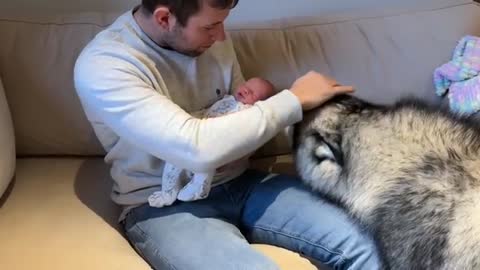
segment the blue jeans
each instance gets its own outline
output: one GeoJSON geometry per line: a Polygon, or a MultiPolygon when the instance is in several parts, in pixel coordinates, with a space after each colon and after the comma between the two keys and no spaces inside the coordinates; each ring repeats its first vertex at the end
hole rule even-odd
{"type": "Polygon", "coordinates": [[[380,263],[373,240],[339,208],[312,192],[297,179],[289,176],[281,175],[265,180],[266,174],[254,171],[248,171],[239,177],[225,184],[213,188],[208,198],[193,202],[177,202],[168,207],[154,208],[146,204],[134,209],[127,215],[124,225],[127,237],[135,248],[153,268],[160,270],[278,270],[278,267],[265,256],[251,248],[249,243],[264,243],[282,247],[299,253],[308,258],[335,269],[364,269],[371,270],[380,269],[380,263]]]}

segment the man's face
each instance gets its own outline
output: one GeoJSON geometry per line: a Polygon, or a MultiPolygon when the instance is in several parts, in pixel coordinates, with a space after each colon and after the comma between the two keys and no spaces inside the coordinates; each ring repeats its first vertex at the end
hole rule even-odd
{"type": "Polygon", "coordinates": [[[183,54],[195,57],[203,53],[217,41],[221,41],[225,40],[224,24],[223,23],[230,11],[228,8],[223,10],[210,7],[205,0],[200,11],[196,14],[190,17],[185,26],[181,26],[177,21],[168,36],[168,44],[175,50],[183,54]]]}

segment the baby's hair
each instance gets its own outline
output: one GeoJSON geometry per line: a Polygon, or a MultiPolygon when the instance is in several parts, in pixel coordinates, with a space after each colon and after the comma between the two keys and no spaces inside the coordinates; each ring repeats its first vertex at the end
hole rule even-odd
{"type": "Polygon", "coordinates": [[[275,92],[276,89],[272,82],[266,79],[262,79],[265,80],[265,81],[275,92]]]}
{"type": "Polygon", "coordinates": [[[275,92],[276,90],[276,89],[274,85],[270,80],[259,77],[252,77],[247,80],[256,79],[264,81],[270,88],[272,88],[275,92]]]}

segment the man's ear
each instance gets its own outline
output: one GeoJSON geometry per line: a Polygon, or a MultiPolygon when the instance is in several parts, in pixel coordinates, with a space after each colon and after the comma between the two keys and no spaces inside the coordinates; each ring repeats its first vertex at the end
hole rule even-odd
{"type": "Polygon", "coordinates": [[[172,25],[174,18],[174,17],[171,13],[168,7],[163,6],[159,6],[153,11],[153,16],[156,22],[161,28],[165,30],[169,30],[171,29],[173,25],[172,25]]]}

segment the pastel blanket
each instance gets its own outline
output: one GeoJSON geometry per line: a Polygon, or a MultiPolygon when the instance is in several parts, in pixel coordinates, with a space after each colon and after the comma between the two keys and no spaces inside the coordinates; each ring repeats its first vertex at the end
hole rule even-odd
{"type": "Polygon", "coordinates": [[[480,38],[472,36],[464,36],[458,43],[454,51],[452,60],[436,69],[434,73],[434,81],[437,95],[442,96],[448,93],[450,108],[453,111],[462,114],[473,114],[480,110],[480,38]]]}

